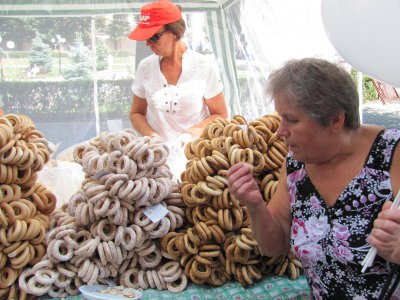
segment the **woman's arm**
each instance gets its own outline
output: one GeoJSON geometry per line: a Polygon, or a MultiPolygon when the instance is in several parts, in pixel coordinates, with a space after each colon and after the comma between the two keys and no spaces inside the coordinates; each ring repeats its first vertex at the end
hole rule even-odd
{"type": "Polygon", "coordinates": [[[225,101],[223,91],[215,96],[209,99],[206,99],[205,102],[210,113],[210,116],[203,120],[199,123],[192,127],[186,130],[186,132],[191,134],[194,137],[199,137],[205,127],[215,119],[217,118],[221,118],[225,119],[228,117],[228,113],[225,101]]]}
{"type": "Polygon", "coordinates": [[[251,228],[261,250],[262,254],[270,257],[279,255],[287,252],[290,246],[290,202],[286,182],[286,174],[285,163],[281,169],[280,179],[275,193],[268,205],[265,204],[257,184],[253,177],[252,171],[248,164],[242,163],[238,163],[230,168],[228,173],[229,189],[240,202],[247,205],[251,220],[251,228]]]}
{"type": "MultiPolygon", "coordinates": [[[[367,241],[378,250],[378,255],[391,262],[398,264],[400,264],[400,209],[389,210],[393,202],[388,202],[384,204],[381,212],[378,217],[374,222],[374,226],[370,236],[367,241]]],[[[398,145],[393,158],[390,173],[393,194],[396,196],[400,188],[400,145],[398,145]]]]}
{"type": "Polygon", "coordinates": [[[130,119],[133,126],[138,132],[144,136],[158,136],[158,135],[149,124],[147,120],[146,114],[147,110],[147,103],[146,99],[138,97],[139,96],[134,95],[133,98],[130,113],[130,119]]]}

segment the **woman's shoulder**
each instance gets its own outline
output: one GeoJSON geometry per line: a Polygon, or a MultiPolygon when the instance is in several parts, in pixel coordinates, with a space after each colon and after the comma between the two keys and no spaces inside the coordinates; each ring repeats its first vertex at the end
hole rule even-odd
{"type": "Polygon", "coordinates": [[[139,64],[140,66],[144,66],[145,67],[150,66],[158,62],[159,58],[160,57],[154,54],[152,54],[142,59],[139,64]]]}
{"type": "Polygon", "coordinates": [[[200,63],[208,64],[211,63],[212,59],[209,57],[205,55],[191,49],[189,49],[186,51],[186,55],[188,59],[194,60],[200,63]]]}
{"type": "Polygon", "coordinates": [[[365,124],[367,125],[362,125],[364,136],[372,140],[378,139],[391,140],[396,140],[400,139],[400,130],[392,128],[386,128],[382,126],[377,125],[373,125],[365,124]]]}

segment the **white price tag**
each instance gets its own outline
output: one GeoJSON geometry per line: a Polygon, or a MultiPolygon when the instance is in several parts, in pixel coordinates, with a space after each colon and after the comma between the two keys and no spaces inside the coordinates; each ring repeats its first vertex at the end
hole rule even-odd
{"type": "Polygon", "coordinates": [[[240,127],[243,131],[248,132],[248,126],[246,125],[238,125],[236,126],[240,127]]]}
{"type": "Polygon", "coordinates": [[[167,208],[160,204],[157,204],[150,206],[144,210],[144,214],[154,223],[158,222],[159,221],[169,212],[167,208]]]}

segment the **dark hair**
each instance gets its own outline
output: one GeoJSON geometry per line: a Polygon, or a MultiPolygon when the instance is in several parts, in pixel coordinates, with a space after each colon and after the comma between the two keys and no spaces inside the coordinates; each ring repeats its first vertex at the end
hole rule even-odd
{"type": "Polygon", "coordinates": [[[302,109],[311,117],[321,125],[325,127],[329,125],[332,117],[337,116],[340,112],[344,112],[345,116],[345,127],[351,129],[355,129],[360,126],[359,105],[358,95],[355,83],[349,73],[341,67],[325,60],[313,58],[307,58],[298,60],[290,60],[281,68],[271,73],[268,80],[267,87],[267,93],[273,97],[281,94],[286,96],[295,105],[302,109]]]}
{"type": "MultiPolygon", "coordinates": [[[[170,31],[171,32],[176,36],[178,40],[182,38],[183,37],[186,30],[186,26],[185,22],[182,17],[180,20],[164,25],[165,29],[170,31]]],[[[176,5],[179,9],[182,13],[182,8],[180,5],[176,5]]]]}

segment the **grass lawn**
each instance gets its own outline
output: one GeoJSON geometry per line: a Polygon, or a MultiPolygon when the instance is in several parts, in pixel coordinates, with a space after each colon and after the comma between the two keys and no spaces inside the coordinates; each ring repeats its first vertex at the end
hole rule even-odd
{"type": "MultiPolygon", "coordinates": [[[[3,58],[0,65],[5,81],[16,81],[37,80],[39,79],[44,80],[62,80],[59,70],[59,61],[58,57],[53,57],[52,71],[44,74],[38,74],[34,77],[28,75],[28,70],[30,66],[29,62],[29,58],[3,58]]],[[[113,57],[113,62],[111,70],[104,70],[96,72],[99,79],[106,78],[125,78],[132,77],[134,68],[135,59],[133,56],[125,57],[115,56],[117,57],[113,57]]],[[[61,57],[61,67],[62,69],[71,65],[71,61],[69,57],[61,57]]]]}

